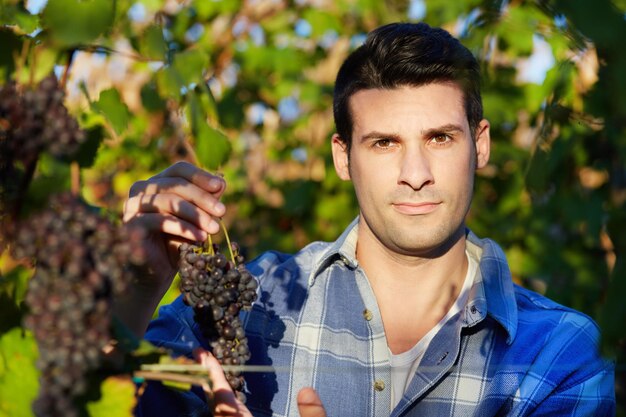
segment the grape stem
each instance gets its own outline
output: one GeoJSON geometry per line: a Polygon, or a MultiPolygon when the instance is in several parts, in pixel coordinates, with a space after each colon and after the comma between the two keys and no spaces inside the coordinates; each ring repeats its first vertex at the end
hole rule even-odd
{"type": "Polygon", "coordinates": [[[205,244],[205,249],[210,255],[214,255],[215,254],[214,251],[212,239],[211,234],[208,234],[206,243],[205,244]]]}
{"type": "Polygon", "coordinates": [[[60,81],[60,85],[61,89],[65,90],[69,74],[69,71],[73,60],[75,56],[76,49],[72,49],[67,52],[67,61],[63,70],[62,76],[60,81]]]}
{"type": "Polygon", "coordinates": [[[227,230],[222,220],[220,218],[220,226],[221,226],[225,236],[227,242],[228,248],[231,258],[232,262],[236,267],[237,265],[234,254],[233,253],[231,244],[227,230]]]}

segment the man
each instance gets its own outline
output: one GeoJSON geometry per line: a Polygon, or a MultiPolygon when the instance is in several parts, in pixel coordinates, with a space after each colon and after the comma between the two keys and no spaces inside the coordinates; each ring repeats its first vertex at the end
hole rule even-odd
{"type": "MultiPolygon", "coordinates": [[[[605,416],[614,414],[613,368],[598,355],[598,327],[587,317],[513,284],[502,250],[492,240],[480,239],[466,229],[465,218],[470,206],[475,170],[487,165],[490,151],[489,123],[483,118],[478,64],[470,52],[446,32],[423,24],[392,24],[377,29],[346,59],[337,76],[333,108],[337,132],[332,138],[334,165],[339,178],[353,182],[360,209],[359,216],[334,243],[314,242],[293,256],[269,251],[247,265],[260,282],[259,298],[251,311],[242,315],[252,354],[249,364],[269,366],[272,371],[246,374],[247,408],[235,401],[214,358],[202,352],[199,356],[216,382],[218,415],[323,415],[336,416],[539,416],[605,416]]],[[[187,164],[176,164],[150,180],[134,184],[125,207],[125,221],[143,226],[151,232],[146,244],[153,258],[153,269],[117,310],[137,334],[143,334],[151,314],[176,272],[176,246],[183,241],[198,241],[219,230],[216,221],[225,211],[219,200],[225,188],[223,180],[187,164]]],[[[148,327],[147,339],[190,357],[195,348],[207,348],[193,322],[193,313],[179,300],[161,310],[159,318],[148,327]]],[[[203,406],[198,396],[172,393],[155,387],[140,403],[139,413],[169,415],[188,413],[203,406]]]]}

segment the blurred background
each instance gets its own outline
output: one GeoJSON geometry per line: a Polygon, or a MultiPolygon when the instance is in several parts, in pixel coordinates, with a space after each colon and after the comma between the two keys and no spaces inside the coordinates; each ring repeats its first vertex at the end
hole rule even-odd
{"type": "MultiPolygon", "coordinates": [[[[0,85],[12,80],[23,84],[36,83],[52,71],[66,88],[66,105],[89,135],[80,161],[69,164],[50,158],[40,160],[30,191],[32,201],[42,201],[47,194],[74,187],[92,205],[118,217],[132,182],[150,177],[176,161],[187,160],[224,175],[228,183],[224,200],[229,209],[225,221],[232,239],[239,241],[249,260],[268,248],[292,253],[313,240],[334,240],[358,212],[351,185],[340,181],[333,172],[330,148],[333,80],[342,61],[377,26],[394,21],[422,21],[447,29],[476,54],[482,66],[484,111],[492,126],[492,155],[490,165],[479,172],[468,225],[476,234],[496,240],[504,249],[516,282],[590,315],[602,326],[604,354],[617,361],[616,389],[620,416],[626,416],[626,268],[623,255],[626,248],[626,55],[622,50],[626,32],[626,0],[453,0],[88,0],[0,0],[0,85]]],[[[3,255],[0,265],[4,274],[12,268],[11,260],[3,255]]],[[[163,302],[169,301],[178,294],[175,284],[163,302]]]]}

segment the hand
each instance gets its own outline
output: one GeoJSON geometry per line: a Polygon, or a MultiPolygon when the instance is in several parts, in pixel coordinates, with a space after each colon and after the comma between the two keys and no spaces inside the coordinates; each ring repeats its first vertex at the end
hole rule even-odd
{"type": "Polygon", "coordinates": [[[299,391],[297,399],[299,413],[301,417],[326,417],[326,413],[320,398],[314,389],[310,387],[306,387],[299,391]]]}
{"type": "Polygon", "coordinates": [[[186,162],[178,162],[148,180],[135,182],[130,190],[128,199],[125,203],[123,219],[128,225],[140,227],[147,231],[144,247],[147,255],[146,287],[162,294],[167,290],[178,268],[178,246],[185,241],[204,241],[208,234],[218,233],[220,227],[217,220],[225,214],[225,207],[219,200],[224,191],[226,184],[221,177],[213,175],[186,162]]]}
{"type": "Polygon", "coordinates": [[[178,162],[146,181],[138,181],[132,186],[124,206],[123,220],[130,227],[138,227],[146,231],[142,244],[146,258],[146,266],[138,275],[139,280],[124,294],[116,298],[113,306],[114,314],[138,339],[142,338],[158,304],[170,285],[178,269],[178,248],[183,241],[204,241],[208,235],[219,232],[220,226],[217,220],[225,214],[225,207],[219,200],[224,191],[226,184],[222,178],[211,174],[185,162],[178,162]]]}
{"type": "MultiPolygon", "coordinates": [[[[214,417],[251,417],[252,415],[245,405],[239,400],[232,390],[226,379],[223,371],[219,363],[215,357],[208,352],[204,351],[200,351],[197,355],[200,361],[206,368],[213,384],[212,389],[212,393],[206,393],[210,396],[212,395],[214,406],[214,417]]],[[[301,390],[298,394],[297,400],[299,413],[301,417],[326,417],[326,412],[317,393],[312,388],[308,387],[301,390]]]]}

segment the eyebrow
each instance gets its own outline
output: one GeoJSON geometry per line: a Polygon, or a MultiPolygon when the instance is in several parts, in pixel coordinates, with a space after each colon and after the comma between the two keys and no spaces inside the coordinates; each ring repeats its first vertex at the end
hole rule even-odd
{"type": "Polygon", "coordinates": [[[437,134],[446,133],[454,133],[463,132],[463,128],[459,125],[455,124],[448,124],[425,130],[421,132],[423,136],[429,137],[437,134]]]}
{"type": "MultiPolygon", "coordinates": [[[[444,125],[427,129],[420,132],[422,136],[429,137],[444,133],[454,133],[463,132],[463,128],[459,125],[455,124],[446,124],[444,125]]],[[[389,133],[378,131],[372,131],[365,134],[360,137],[361,142],[365,141],[369,139],[378,139],[382,138],[389,139],[399,139],[402,137],[397,133],[389,133]]]]}
{"type": "Polygon", "coordinates": [[[370,139],[379,139],[383,138],[388,139],[400,139],[400,135],[396,133],[388,133],[377,131],[371,131],[366,134],[362,135],[360,139],[362,143],[363,142],[370,139]]]}

